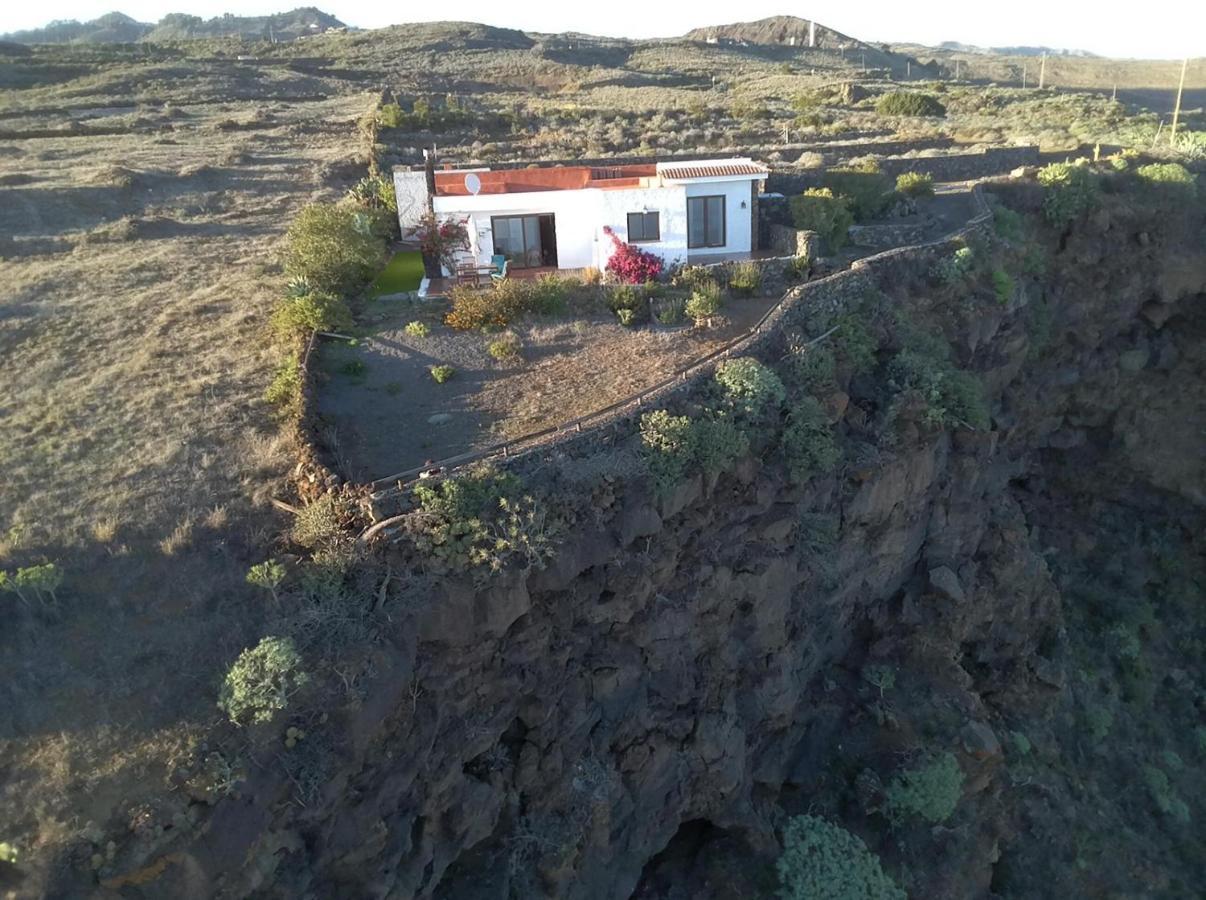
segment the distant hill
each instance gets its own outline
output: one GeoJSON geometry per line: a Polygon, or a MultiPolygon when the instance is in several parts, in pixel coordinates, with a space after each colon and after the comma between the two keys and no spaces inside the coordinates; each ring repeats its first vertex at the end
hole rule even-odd
{"type": "Polygon", "coordinates": [[[250,39],[292,40],[302,36],[346,27],[340,20],[313,7],[306,7],[267,16],[237,16],[229,14],[209,19],[178,13],[168,14],[157,24],[143,23],[119,12],[113,12],[87,22],[71,21],[55,21],[42,28],[16,32],[0,36],[0,40],[27,44],[50,43],[121,43],[235,37],[250,39]]]}
{"type": "MultiPolygon", "coordinates": [[[[799,17],[779,15],[754,21],[692,29],[684,35],[685,39],[713,43],[727,43],[808,47],[810,35],[810,21],[799,17]]],[[[862,42],[817,23],[815,27],[815,46],[824,49],[849,49],[869,46],[862,42]]]]}
{"type": "Polygon", "coordinates": [[[1051,48],[1039,46],[983,47],[951,41],[947,41],[938,45],[938,49],[964,53],[983,54],[992,54],[1012,56],[1043,56],[1041,55],[1086,58],[1100,58],[1096,55],[1086,50],[1051,48]]]}

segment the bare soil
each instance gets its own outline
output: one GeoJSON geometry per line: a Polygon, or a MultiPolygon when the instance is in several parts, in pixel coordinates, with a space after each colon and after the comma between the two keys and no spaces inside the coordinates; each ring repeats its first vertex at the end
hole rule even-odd
{"type": "Polygon", "coordinates": [[[434,460],[485,447],[575,419],[655,385],[688,364],[742,335],[776,302],[777,297],[728,298],[722,314],[708,327],[648,325],[625,329],[608,313],[523,320],[510,329],[523,343],[519,360],[496,361],[486,348],[501,335],[455,331],[442,324],[446,300],[407,302],[369,337],[353,347],[338,341],[322,345],[319,355],[319,411],[326,425],[323,436],[347,478],[373,480],[434,460]],[[444,384],[436,384],[428,369],[439,364],[453,365],[457,374],[444,384]],[[417,338],[404,333],[405,323],[418,320],[429,324],[429,336],[417,338]]]}

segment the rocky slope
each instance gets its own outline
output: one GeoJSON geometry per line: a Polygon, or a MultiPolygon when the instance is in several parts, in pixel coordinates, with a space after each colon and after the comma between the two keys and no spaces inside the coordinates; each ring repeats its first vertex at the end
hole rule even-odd
{"type": "MultiPolygon", "coordinates": [[[[695,478],[659,501],[614,458],[604,479],[550,464],[545,474],[560,490],[589,483],[591,505],[547,569],[505,572],[487,582],[424,575],[400,547],[385,553],[386,579],[410,572],[409,588],[390,604],[385,639],[367,653],[347,653],[346,698],[247,734],[252,762],[240,786],[222,798],[181,773],[181,792],[97,864],[100,895],[222,897],[761,897],[775,889],[770,865],[785,817],[811,809],[862,835],[912,897],[1175,895],[1204,876],[1187,827],[1152,805],[1147,787],[1112,786],[1150,754],[1175,753],[1161,764],[1191,818],[1204,813],[1193,717],[1201,718],[1202,674],[1174,657],[1200,650],[1203,499],[1203,348],[1206,257],[1200,213],[1170,214],[1133,197],[1107,197],[1098,211],[1063,234],[1041,227],[1046,266],[1029,266],[1003,303],[980,281],[966,286],[961,303],[931,283],[929,258],[909,278],[881,286],[884,309],[904,309],[950,341],[960,362],[979,373],[994,407],[991,431],[934,429],[917,409],[898,409],[892,441],[875,434],[884,391],[881,377],[846,375],[827,401],[849,452],[840,473],[793,486],[772,459],[752,454],[719,478],[695,478]],[[1149,675],[1106,699],[1122,741],[1083,748],[1085,697],[1126,676],[1097,635],[1118,630],[1082,603],[1093,560],[1128,554],[1120,577],[1137,606],[1145,593],[1162,597],[1132,630],[1149,675]],[[884,787],[901,767],[941,752],[953,753],[964,779],[955,813],[942,824],[886,823],[884,787]],[[1199,640],[1198,650],[1177,645],[1172,616],[1199,640]],[[282,750],[284,726],[305,727],[305,739],[282,750]]],[[[1009,205],[1034,212],[1041,197],[1017,185],[999,188],[1009,205]]],[[[56,895],[89,894],[77,869],[67,869],[56,895]]],[[[977,252],[1016,262],[1025,255],[996,241],[977,252]]]]}

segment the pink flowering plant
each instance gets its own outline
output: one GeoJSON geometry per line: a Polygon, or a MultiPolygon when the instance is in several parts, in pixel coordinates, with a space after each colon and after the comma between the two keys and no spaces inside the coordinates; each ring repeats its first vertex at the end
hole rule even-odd
{"type": "Polygon", "coordinates": [[[621,240],[609,226],[604,226],[604,232],[613,242],[614,250],[606,265],[606,270],[622,282],[632,284],[639,284],[655,280],[659,277],[663,269],[663,260],[659,257],[621,240]]]}
{"type": "Polygon", "coordinates": [[[414,237],[418,240],[422,254],[426,257],[438,261],[450,271],[455,267],[458,254],[470,250],[469,237],[465,220],[448,219],[441,221],[432,213],[428,212],[420,220],[414,231],[414,237]]]}

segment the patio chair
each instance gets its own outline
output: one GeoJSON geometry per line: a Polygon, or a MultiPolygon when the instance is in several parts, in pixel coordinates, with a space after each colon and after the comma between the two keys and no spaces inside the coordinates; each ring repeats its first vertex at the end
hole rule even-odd
{"type": "Polygon", "coordinates": [[[498,271],[491,273],[491,279],[496,284],[503,281],[508,277],[509,265],[509,259],[500,256],[496,256],[491,259],[498,271]]]}

